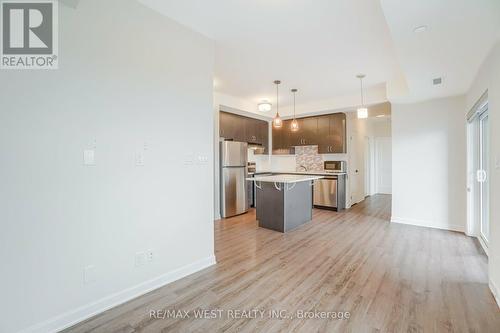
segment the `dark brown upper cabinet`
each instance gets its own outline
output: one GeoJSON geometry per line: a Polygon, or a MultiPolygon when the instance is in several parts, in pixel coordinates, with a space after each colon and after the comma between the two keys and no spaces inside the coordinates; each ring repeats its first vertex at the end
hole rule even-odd
{"type": "Polygon", "coordinates": [[[331,153],[346,153],[346,115],[343,113],[338,113],[318,117],[318,150],[320,154],[331,153]]]}
{"type": "Polygon", "coordinates": [[[320,154],[333,153],[346,153],[346,116],[343,112],[334,114],[301,118],[296,119],[299,123],[299,130],[296,132],[292,132],[290,127],[292,120],[284,120],[282,129],[277,129],[273,128],[273,152],[282,153],[295,146],[308,145],[318,145],[318,149],[320,154]]]}
{"type": "Polygon", "coordinates": [[[346,115],[343,113],[338,113],[332,115],[330,119],[330,132],[332,139],[332,146],[330,150],[331,153],[347,153],[346,124],[346,115]]]}
{"type": "MultiPolygon", "coordinates": [[[[262,154],[268,154],[269,150],[269,123],[266,121],[259,121],[258,130],[258,139],[259,143],[263,146],[264,150],[263,148],[262,154]]],[[[261,153],[260,151],[256,151],[256,153],[261,153]]]]}
{"type": "Polygon", "coordinates": [[[244,117],[230,113],[220,112],[219,117],[219,133],[220,137],[224,137],[226,139],[230,140],[246,142],[245,119],[244,117]]]}
{"type": "Polygon", "coordinates": [[[227,140],[231,140],[245,142],[259,146],[263,148],[256,150],[256,154],[268,154],[268,129],[269,123],[265,121],[243,116],[237,115],[232,113],[220,111],[219,114],[219,136],[227,140]]]}
{"type": "Polygon", "coordinates": [[[272,148],[273,154],[290,154],[291,148],[293,146],[291,143],[291,132],[290,130],[291,120],[284,120],[281,128],[277,129],[273,127],[272,130],[272,148]]]}
{"type": "Polygon", "coordinates": [[[284,133],[285,135],[286,130],[283,125],[283,127],[279,129],[277,129],[273,127],[272,132],[272,150],[274,151],[282,149],[286,146],[284,133]]]}

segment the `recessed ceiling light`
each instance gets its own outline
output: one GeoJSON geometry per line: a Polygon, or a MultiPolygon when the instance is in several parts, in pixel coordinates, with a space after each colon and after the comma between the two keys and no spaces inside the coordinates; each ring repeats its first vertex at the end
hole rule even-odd
{"type": "Polygon", "coordinates": [[[413,31],[416,33],[421,33],[427,31],[428,27],[426,25],[422,25],[422,26],[415,27],[413,31]]]}

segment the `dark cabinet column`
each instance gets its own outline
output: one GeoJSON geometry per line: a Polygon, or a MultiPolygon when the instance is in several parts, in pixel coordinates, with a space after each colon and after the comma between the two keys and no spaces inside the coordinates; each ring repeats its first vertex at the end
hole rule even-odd
{"type": "Polygon", "coordinates": [[[302,133],[301,138],[301,145],[314,145],[318,144],[317,130],[318,124],[318,117],[310,117],[306,118],[303,118],[303,120],[301,124],[303,128],[299,128],[299,132],[301,132],[302,133]]]}
{"type": "Polygon", "coordinates": [[[325,115],[327,116],[322,116],[318,117],[317,132],[318,153],[323,154],[330,153],[331,147],[330,124],[330,115],[325,115]]]}
{"type": "Polygon", "coordinates": [[[339,114],[334,114],[330,116],[330,128],[331,144],[332,146],[330,150],[331,153],[347,153],[346,144],[346,115],[343,113],[337,113],[339,114]]]}
{"type": "Polygon", "coordinates": [[[259,140],[260,135],[259,124],[260,121],[255,119],[249,118],[245,118],[245,134],[246,136],[245,141],[249,143],[260,143],[259,140]]]}
{"type": "Polygon", "coordinates": [[[284,143],[284,139],[283,141],[284,136],[283,134],[284,130],[283,128],[279,129],[273,128],[272,131],[272,150],[275,151],[281,149],[283,149],[284,143]]]}

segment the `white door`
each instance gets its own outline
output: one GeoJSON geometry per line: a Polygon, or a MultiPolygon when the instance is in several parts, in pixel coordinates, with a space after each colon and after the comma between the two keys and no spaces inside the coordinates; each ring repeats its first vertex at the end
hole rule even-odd
{"type": "Polygon", "coordinates": [[[349,181],[351,196],[351,204],[360,203],[364,198],[364,178],[362,175],[361,169],[364,166],[363,161],[364,154],[363,153],[364,143],[359,141],[358,134],[359,133],[353,132],[350,140],[351,146],[350,152],[351,150],[349,165],[348,164],[349,172],[349,181]]]}
{"type": "Polygon", "coordinates": [[[376,161],[375,165],[376,189],[376,193],[387,194],[392,194],[392,145],[390,137],[379,137],[375,139],[375,155],[376,161]]]}
{"type": "Polygon", "coordinates": [[[480,214],[480,235],[483,241],[488,245],[489,237],[489,160],[489,121],[488,112],[486,111],[479,117],[479,143],[480,147],[479,152],[480,153],[479,160],[479,169],[477,172],[477,181],[479,182],[480,208],[479,212],[480,214]]]}
{"type": "Polygon", "coordinates": [[[365,197],[368,196],[372,195],[371,182],[371,177],[373,177],[371,173],[371,154],[372,154],[371,150],[371,146],[370,137],[365,137],[364,158],[364,162],[365,167],[364,168],[365,176],[364,181],[365,197]]]}

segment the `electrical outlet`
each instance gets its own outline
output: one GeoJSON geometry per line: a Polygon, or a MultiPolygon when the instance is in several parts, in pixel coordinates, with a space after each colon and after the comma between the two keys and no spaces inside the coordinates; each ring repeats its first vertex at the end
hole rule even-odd
{"type": "Polygon", "coordinates": [[[153,261],[154,257],[154,253],[153,250],[149,249],[146,253],[147,261],[153,261]]]}
{"type": "Polygon", "coordinates": [[[135,265],[136,267],[143,266],[146,262],[146,253],[144,252],[137,252],[135,255],[135,265]]]}
{"type": "Polygon", "coordinates": [[[94,266],[95,265],[89,265],[84,268],[84,282],[85,284],[89,284],[95,282],[96,280],[96,270],[94,266]]]}

